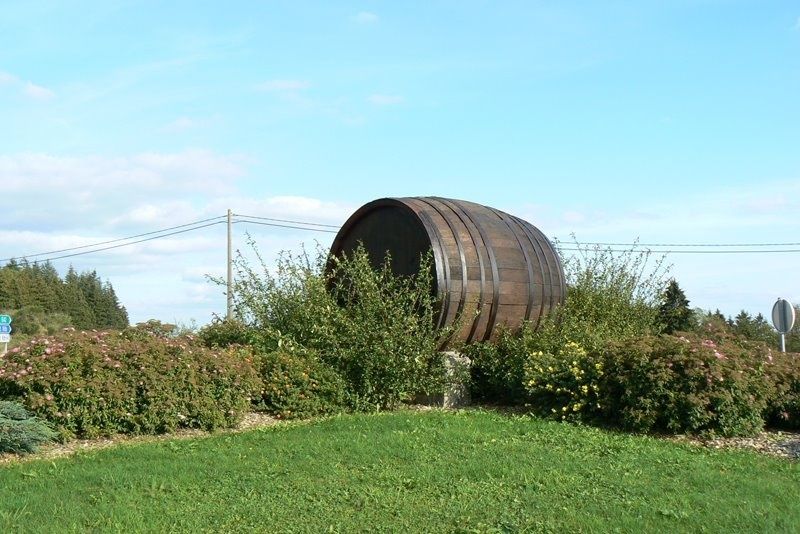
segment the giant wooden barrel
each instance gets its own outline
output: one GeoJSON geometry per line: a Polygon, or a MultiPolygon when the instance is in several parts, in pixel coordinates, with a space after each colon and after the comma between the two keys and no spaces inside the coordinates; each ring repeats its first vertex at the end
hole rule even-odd
{"type": "Polygon", "coordinates": [[[338,255],[349,253],[362,242],[375,268],[383,263],[386,253],[390,253],[392,270],[401,276],[419,272],[421,256],[433,250],[433,289],[439,300],[438,327],[450,326],[458,319],[458,329],[450,339],[450,343],[495,340],[501,325],[513,330],[519,328],[525,319],[537,324],[550,309],[564,300],[566,288],[560,257],[550,241],[536,227],[521,219],[490,207],[466,201],[433,197],[380,198],[363,206],[352,215],[339,231],[332,245],[331,254],[338,255]]]}

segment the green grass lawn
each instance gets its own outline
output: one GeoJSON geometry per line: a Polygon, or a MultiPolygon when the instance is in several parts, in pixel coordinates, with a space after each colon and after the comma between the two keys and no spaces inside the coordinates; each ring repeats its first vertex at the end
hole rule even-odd
{"type": "Polygon", "coordinates": [[[127,531],[263,531],[316,532],[331,531],[454,532],[577,531],[797,532],[800,527],[800,464],[743,451],[715,451],[657,440],[538,420],[478,411],[452,413],[403,411],[388,414],[344,416],[312,423],[280,425],[246,433],[120,446],[54,461],[39,460],[0,467],[0,532],[127,531]]]}

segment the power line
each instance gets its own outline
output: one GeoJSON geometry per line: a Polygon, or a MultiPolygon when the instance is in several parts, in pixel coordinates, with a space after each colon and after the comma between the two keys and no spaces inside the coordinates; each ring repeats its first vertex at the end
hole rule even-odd
{"type": "MultiPolygon", "coordinates": [[[[608,242],[574,242],[577,247],[564,247],[558,249],[563,251],[582,252],[587,250],[581,246],[630,247],[658,247],[654,249],[638,250],[608,248],[610,252],[628,252],[640,254],[751,254],[776,253],[799,253],[800,249],[742,250],[741,247],[779,247],[800,246],[800,243],[698,243],[694,244],[684,243],[630,243],[608,242]],[[721,248],[740,247],[735,250],[671,250],[666,247],[695,248],[704,248],[717,247],[721,248]]],[[[20,258],[30,258],[44,256],[50,256],[33,262],[34,264],[114,249],[184,233],[224,223],[225,215],[205,219],[121,238],[103,241],[90,244],[21,256],[20,258]],[[58,256],[51,255],[83,249],[92,249],[58,256]],[[144,239],[130,240],[146,236],[152,236],[144,239]],[[120,243],[112,246],[102,246],[113,243],[120,243]]],[[[338,233],[340,226],[329,224],[238,214],[231,214],[238,218],[232,224],[252,224],[273,227],[327,233],[338,233]]],[[[17,257],[0,259],[0,262],[7,262],[17,257]]]]}
{"type": "MultiPolygon", "coordinates": [[[[785,249],[763,250],[664,250],[652,249],[642,250],[620,249],[606,249],[612,252],[625,252],[641,254],[649,254],[653,253],[662,254],[754,254],[777,253],[799,253],[800,249],[785,249]]],[[[559,248],[559,250],[566,251],[573,251],[586,252],[586,249],[580,248],[559,248]]]]}
{"type": "Polygon", "coordinates": [[[91,250],[53,257],[43,259],[32,262],[33,264],[42,263],[54,260],[78,256],[114,249],[136,244],[154,240],[170,236],[193,231],[212,226],[225,223],[225,221],[218,221],[210,223],[165,234],[151,237],[139,240],[91,250]]]}
{"type": "MultiPolygon", "coordinates": [[[[26,255],[16,256],[12,258],[0,259],[0,262],[7,262],[19,258],[25,259],[34,257],[49,256],[29,263],[35,264],[110,250],[189,232],[224,223],[225,215],[215,217],[153,231],[91,244],[26,255]],[[91,248],[81,252],[52,256],[54,254],[91,248]],[[143,239],[129,240],[145,236],[153,236],[143,239]],[[112,243],[120,243],[112,246],[101,246],[112,243]],[[168,232],[179,228],[183,230],[168,232]]],[[[234,224],[243,223],[327,233],[337,233],[337,230],[329,230],[322,228],[311,228],[293,225],[271,223],[248,220],[236,220],[234,224]]],[[[296,221],[291,221],[300,224],[304,224],[336,228],[336,225],[327,225],[315,223],[307,223],[296,221]]],[[[240,215],[240,217],[256,218],[264,220],[281,220],[240,215]]]]}
{"type": "Polygon", "coordinates": [[[271,221],[278,222],[311,226],[318,226],[323,227],[334,228],[338,229],[342,226],[337,225],[317,223],[291,220],[281,219],[247,215],[235,213],[234,212],[233,216],[246,217],[252,219],[271,221]]]}
{"type": "Polygon", "coordinates": [[[700,243],[696,244],[682,243],[622,243],[600,242],[577,242],[577,244],[582,245],[615,246],[637,246],[660,247],[737,247],[764,247],[771,246],[775,247],[792,246],[800,246],[800,242],[794,243],[736,243],[732,244],[710,243],[700,243]]]}
{"type": "Polygon", "coordinates": [[[276,227],[295,229],[318,232],[331,233],[338,233],[338,230],[330,230],[322,228],[310,228],[298,226],[270,223],[256,221],[246,220],[238,220],[233,223],[236,224],[242,223],[247,224],[253,224],[276,227]]]}
{"type": "MultiPolygon", "coordinates": [[[[189,223],[174,226],[162,229],[121,238],[104,241],[91,244],[32,254],[21,256],[23,258],[31,258],[41,256],[47,256],[64,252],[89,248],[128,240],[161,233],[180,228],[191,226],[225,217],[225,215],[211,218],[204,219],[189,223]]],[[[10,258],[0,259],[0,262],[6,262],[16,258],[10,258]]]]}

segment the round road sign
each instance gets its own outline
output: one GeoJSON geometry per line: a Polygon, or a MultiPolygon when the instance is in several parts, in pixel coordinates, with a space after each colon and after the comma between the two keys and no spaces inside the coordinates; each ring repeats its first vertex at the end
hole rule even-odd
{"type": "Polygon", "coordinates": [[[795,310],[788,300],[779,298],[773,307],[772,316],[773,324],[778,332],[784,334],[788,333],[793,327],[795,319],[795,310]]]}

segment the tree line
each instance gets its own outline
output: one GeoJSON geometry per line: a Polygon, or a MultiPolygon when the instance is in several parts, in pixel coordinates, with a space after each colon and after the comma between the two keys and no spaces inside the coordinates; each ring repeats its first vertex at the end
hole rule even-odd
{"type": "Polygon", "coordinates": [[[110,282],[103,282],[94,270],[79,273],[71,266],[63,279],[50,263],[34,263],[12,260],[0,270],[0,312],[13,316],[12,328],[14,333],[30,335],[51,334],[63,328],[71,326],[80,329],[126,328],[129,324],[127,311],[120,303],[110,282]]]}
{"type": "MultiPolygon", "coordinates": [[[[735,317],[727,317],[718,310],[713,311],[697,308],[691,309],[686,295],[675,280],[671,280],[662,295],[658,318],[664,332],[669,333],[684,331],[695,331],[710,323],[719,329],[723,329],[750,340],[763,342],[772,347],[777,347],[779,335],[770,322],[760,313],[754,316],[742,309],[735,317]]],[[[797,318],[791,332],[786,335],[786,351],[791,352],[800,352],[800,306],[794,305],[797,318]]]]}

